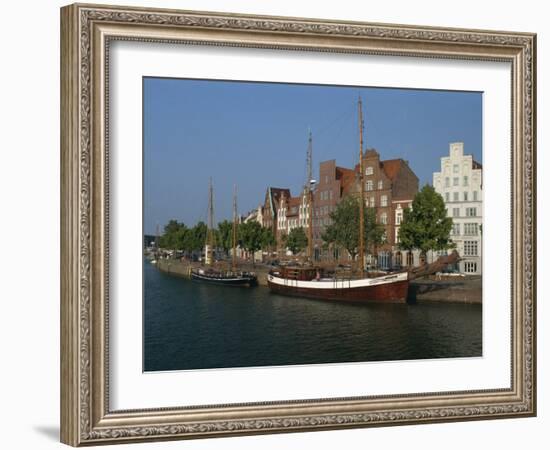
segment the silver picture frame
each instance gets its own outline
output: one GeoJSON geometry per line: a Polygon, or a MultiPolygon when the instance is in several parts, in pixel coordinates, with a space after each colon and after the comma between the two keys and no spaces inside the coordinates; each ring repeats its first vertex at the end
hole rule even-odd
{"type": "Polygon", "coordinates": [[[75,4],[61,8],[61,410],[61,441],[72,446],[287,432],[534,416],[536,409],[536,36],[530,33],[441,28],[203,12],[75,4]],[[221,405],[114,411],[109,407],[109,275],[108,264],[109,158],[108,65],[110,44],[116,40],[246,47],[303,52],[332,52],[507,62],[511,63],[512,193],[512,214],[511,383],[510,388],[476,391],[411,393],[402,395],[263,402],[221,405]]]}

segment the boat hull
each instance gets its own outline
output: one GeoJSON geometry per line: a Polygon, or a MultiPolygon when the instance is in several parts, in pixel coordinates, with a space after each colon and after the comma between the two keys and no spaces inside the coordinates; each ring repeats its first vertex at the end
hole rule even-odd
{"type": "Polygon", "coordinates": [[[235,277],[217,277],[215,276],[198,274],[193,272],[190,277],[194,280],[214,284],[232,286],[253,286],[257,284],[257,279],[251,276],[235,277]]]}
{"type": "Polygon", "coordinates": [[[375,283],[370,285],[358,286],[352,286],[352,283],[340,282],[317,282],[318,284],[323,283],[331,283],[332,287],[324,286],[318,288],[311,286],[312,282],[306,283],[283,279],[272,275],[268,275],[268,285],[272,292],[283,295],[330,301],[350,302],[359,303],[407,303],[409,280],[405,277],[397,277],[394,281],[375,283]]]}

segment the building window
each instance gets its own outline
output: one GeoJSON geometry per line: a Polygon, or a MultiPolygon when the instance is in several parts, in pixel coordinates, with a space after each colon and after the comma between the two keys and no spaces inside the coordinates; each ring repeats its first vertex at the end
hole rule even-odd
{"type": "Polygon", "coordinates": [[[450,187],[450,179],[451,178],[447,177],[445,179],[445,187],[450,187]]]}
{"type": "Polygon", "coordinates": [[[368,180],[366,183],[365,187],[367,191],[372,191],[373,189],[373,182],[372,180],[368,180]]]}
{"type": "Polygon", "coordinates": [[[373,195],[371,198],[370,196],[369,203],[368,207],[369,206],[373,208],[375,207],[375,198],[373,195]]]}
{"type": "Polygon", "coordinates": [[[367,167],[365,171],[365,174],[368,175],[372,175],[373,173],[373,167],[367,167]]]}
{"type": "Polygon", "coordinates": [[[402,254],[401,252],[397,252],[395,256],[395,264],[397,267],[401,267],[402,263],[402,254]]]}
{"type": "Polygon", "coordinates": [[[469,207],[471,208],[466,208],[466,216],[469,217],[476,217],[477,215],[477,208],[473,207],[469,207]]]}
{"type": "Polygon", "coordinates": [[[475,191],[473,193],[473,200],[476,201],[478,200],[478,193],[479,192],[475,191]]]}
{"type": "Polygon", "coordinates": [[[464,271],[467,273],[476,273],[477,271],[477,263],[475,262],[465,262],[464,267],[464,271]]]}
{"type": "Polygon", "coordinates": [[[451,233],[456,236],[460,235],[460,223],[453,223],[451,233]]]}
{"type": "Polygon", "coordinates": [[[412,252],[410,251],[408,251],[406,257],[406,265],[410,267],[413,266],[414,262],[414,257],[412,252]]]}
{"type": "Polygon", "coordinates": [[[465,192],[463,193],[464,201],[468,201],[468,192],[465,192]]]}
{"type": "Polygon", "coordinates": [[[477,236],[478,234],[478,224],[476,223],[466,223],[464,226],[464,234],[470,236],[477,236]]]}
{"type": "Polygon", "coordinates": [[[453,208],[452,212],[453,210],[452,216],[455,217],[459,217],[460,215],[460,208],[453,208]]]}
{"type": "Polygon", "coordinates": [[[402,221],[403,215],[402,211],[398,211],[397,213],[396,211],[396,225],[400,225],[402,221]]]}
{"type": "Polygon", "coordinates": [[[454,192],[453,195],[453,201],[457,202],[459,199],[459,197],[458,192],[454,192]]]}
{"type": "Polygon", "coordinates": [[[453,167],[453,173],[455,173],[455,174],[459,172],[459,166],[458,164],[454,164],[453,167]]]}
{"type": "Polygon", "coordinates": [[[449,192],[446,192],[445,195],[445,201],[448,202],[450,201],[450,196],[449,192]]]}
{"type": "Polygon", "coordinates": [[[384,181],[380,180],[378,182],[378,189],[381,190],[383,189],[383,182],[384,181]]]}
{"type": "Polygon", "coordinates": [[[381,198],[381,206],[383,207],[387,207],[388,201],[388,200],[386,195],[382,195],[381,198]]]}
{"type": "Polygon", "coordinates": [[[391,267],[390,266],[391,255],[389,252],[386,251],[382,252],[378,255],[378,261],[379,267],[383,269],[387,269],[391,267]]]}
{"type": "Polygon", "coordinates": [[[387,223],[387,212],[386,214],[385,212],[380,215],[380,223],[384,224],[385,226],[387,223]]]}
{"type": "Polygon", "coordinates": [[[329,196],[330,200],[333,200],[333,192],[331,189],[329,192],[329,196]]]}
{"type": "Polygon", "coordinates": [[[453,180],[453,186],[458,186],[459,184],[459,179],[458,177],[454,177],[453,180]]]}
{"type": "Polygon", "coordinates": [[[464,241],[464,256],[477,256],[478,254],[478,241],[464,241]]]}
{"type": "Polygon", "coordinates": [[[468,176],[464,176],[463,179],[463,186],[468,186],[468,181],[469,183],[468,176]]]}

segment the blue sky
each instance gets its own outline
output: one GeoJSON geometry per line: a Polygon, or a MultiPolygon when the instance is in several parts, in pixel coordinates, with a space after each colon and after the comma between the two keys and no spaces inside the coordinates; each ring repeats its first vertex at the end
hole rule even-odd
{"type": "Polygon", "coordinates": [[[447,155],[449,142],[461,141],[465,143],[465,154],[474,154],[474,159],[482,162],[482,94],[478,92],[464,92],[355,87],[152,78],[143,78],[144,210],[144,233],[154,234],[157,222],[162,226],[170,219],[174,218],[191,226],[200,220],[206,221],[209,177],[213,178],[216,222],[231,217],[233,184],[237,184],[239,212],[245,213],[262,203],[267,186],[290,187],[293,195],[298,193],[305,180],[308,128],[312,131],[314,174],[318,174],[319,162],[335,158],[338,165],[352,168],[357,161],[358,149],[357,97],[360,93],[363,100],[365,125],[365,146],[378,149],[382,159],[402,158],[408,161],[422,184],[431,183],[432,173],[440,168],[440,157],[447,155]]]}

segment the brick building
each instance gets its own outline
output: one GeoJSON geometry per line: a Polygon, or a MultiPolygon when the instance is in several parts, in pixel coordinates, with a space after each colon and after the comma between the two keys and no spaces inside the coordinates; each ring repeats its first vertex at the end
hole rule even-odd
{"type": "MultiPolygon", "coordinates": [[[[385,229],[385,243],[377,249],[378,259],[378,266],[382,268],[392,268],[395,264],[395,256],[399,251],[397,247],[398,233],[398,226],[396,229],[397,209],[404,209],[410,205],[419,188],[419,180],[406,161],[402,159],[380,160],[380,154],[375,150],[371,149],[366,151],[363,157],[365,200],[368,207],[372,207],[376,209],[377,222],[383,225],[385,229]]],[[[359,172],[359,164],[354,169],[359,172]]]]}
{"type": "Polygon", "coordinates": [[[305,190],[300,196],[288,198],[283,194],[279,203],[279,208],[277,214],[277,237],[280,238],[282,234],[288,234],[292,229],[300,227],[306,229],[308,226],[309,213],[308,206],[308,200],[305,190]]]}
{"type": "MultiPolygon", "coordinates": [[[[418,264],[418,259],[411,254],[404,257],[397,248],[397,236],[404,209],[410,206],[418,190],[419,180],[404,159],[380,160],[380,154],[375,150],[371,149],[366,151],[363,158],[365,199],[366,206],[375,208],[377,221],[385,227],[385,243],[376,249],[378,261],[369,261],[384,269],[408,263],[418,264]]],[[[313,216],[312,225],[314,253],[314,259],[347,259],[348,255],[340,252],[336,249],[327,250],[323,248],[322,234],[331,223],[330,215],[345,195],[359,195],[359,163],[352,169],[337,166],[335,160],[320,162],[318,183],[313,194],[313,216]]],[[[257,220],[265,227],[271,227],[280,247],[281,235],[299,226],[307,228],[309,216],[308,201],[304,191],[300,196],[292,197],[289,189],[269,187],[266,192],[264,204],[259,207],[257,220]]]]}
{"type": "Polygon", "coordinates": [[[267,187],[263,205],[260,205],[259,209],[258,220],[262,226],[267,227],[272,229],[273,233],[277,236],[277,216],[280,206],[281,198],[290,198],[290,190],[286,188],[267,187]]]}
{"type": "Polygon", "coordinates": [[[336,166],[336,160],[320,162],[318,183],[313,195],[313,217],[312,226],[313,230],[314,254],[316,259],[320,259],[333,258],[338,259],[340,255],[337,250],[329,254],[328,250],[323,250],[323,246],[322,235],[327,226],[331,224],[330,213],[335,210],[342,197],[346,195],[355,182],[356,174],[353,169],[349,169],[336,166]]]}

